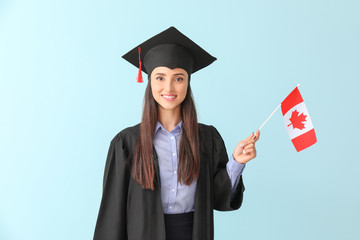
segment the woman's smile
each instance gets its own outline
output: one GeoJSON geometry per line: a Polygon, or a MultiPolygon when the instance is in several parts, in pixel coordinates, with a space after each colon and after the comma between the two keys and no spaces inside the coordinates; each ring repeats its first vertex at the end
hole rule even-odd
{"type": "Polygon", "coordinates": [[[165,101],[174,101],[177,96],[178,95],[166,94],[162,94],[161,96],[163,97],[165,101]]]}

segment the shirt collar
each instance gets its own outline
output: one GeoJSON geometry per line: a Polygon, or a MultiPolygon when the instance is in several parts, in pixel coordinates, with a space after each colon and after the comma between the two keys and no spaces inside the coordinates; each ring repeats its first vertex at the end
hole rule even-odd
{"type": "MultiPolygon", "coordinates": [[[[180,122],[171,132],[171,133],[176,134],[181,132],[182,130],[182,121],[180,121],[180,122]]],[[[158,120],[155,130],[155,133],[161,128],[163,131],[168,132],[158,120]]]]}

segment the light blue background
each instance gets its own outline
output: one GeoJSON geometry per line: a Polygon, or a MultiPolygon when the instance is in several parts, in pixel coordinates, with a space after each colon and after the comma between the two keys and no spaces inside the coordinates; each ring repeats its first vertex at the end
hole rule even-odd
{"type": "Polygon", "coordinates": [[[192,85],[200,122],[214,125],[225,140],[229,155],[238,142],[257,129],[274,109],[298,83],[316,130],[318,143],[300,153],[296,152],[286,132],[280,110],[263,129],[261,138],[257,145],[258,157],[248,164],[244,172],[245,196],[242,208],[236,212],[215,213],[215,239],[244,239],[248,240],[277,239],[360,239],[360,189],[358,145],[359,128],[360,32],[360,2],[347,0],[306,0],[170,1],[114,1],[79,1],[73,0],[51,1],[17,1],[1,0],[0,8],[0,239],[19,240],[92,239],[101,197],[103,170],[110,140],[119,131],[140,121],[145,84],[136,84],[137,69],[120,58],[124,53],[155,34],[173,25],[219,59],[214,64],[192,76],[192,85]]]}

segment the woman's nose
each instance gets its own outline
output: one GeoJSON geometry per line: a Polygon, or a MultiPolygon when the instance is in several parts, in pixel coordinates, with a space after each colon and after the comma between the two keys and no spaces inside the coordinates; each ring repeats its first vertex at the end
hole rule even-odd
{"type": "Polygon", "coordinates": [[[167,90],[169,92],[173,91],[174,87],[174,84],[172,80],[168,80],[166,81],[165,90],[167,90]]]}

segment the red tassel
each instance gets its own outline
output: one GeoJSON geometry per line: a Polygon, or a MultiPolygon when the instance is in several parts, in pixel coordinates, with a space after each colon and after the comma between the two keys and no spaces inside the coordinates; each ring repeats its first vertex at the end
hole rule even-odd
{"type": "Polygon", "coordinates": [[[143,81],[142,74],[142,64],[140,56],[141,48],[142,47],[138,47],[139,55],[139,70],[137,78],[137,82],[140,83],[144,82],[143,81]]]}

